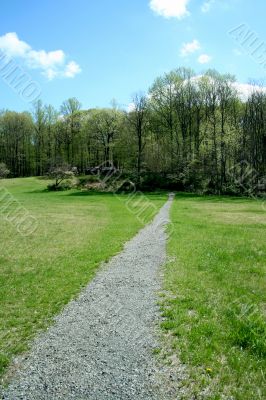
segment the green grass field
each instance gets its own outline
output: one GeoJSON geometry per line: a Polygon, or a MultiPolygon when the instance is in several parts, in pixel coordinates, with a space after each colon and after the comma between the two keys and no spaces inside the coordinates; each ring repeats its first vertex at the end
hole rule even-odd
{"type": "Polygon", "coordinates": [[[182,385],[187,385],[188,395],[183,397],[190,399],[217,399],[257,400],[266,398],[266,327],[265,323],[266,307],[266,283],[265,279],[266,265],[266,215],[261,202],[255,200],[177,195],[171,211],[173,229],[168,246],[170,259],[165,270],[165,289],[169,292],[162,300],[164,320],[162,326],[166,334],[165,339],[169,354],[177,354],[187,366],[188,378],[182,385]]]}
{"type": "MultiPolygon", "coordinates": [[[[106,260],[122,249],[122,245],[135,234],[142,227],[142,223],[136,218],[136,214],[146,200],[139,196],[130,203],[130,210],[126,206],[127,196],[115,196],[111,194],[94,194],[77,191],[57,192],[46,192],[47,181],[33,178],[0,181],[0,187],[4,187],[38,220],[38,230],[28,237],[21,236],[10,222],[5,220],[4,215],[0,215],[0,327],[0,373],[4,372],[13,356],[26,350],[30,341],[38,331],[46,328],[51,322],[52,317],[67,303],[90,281],[101,262],[106,260]]],[[[166,200],[166,195],[149,195],[148,199],[159,209],[166,200]]],[[[148,209],[142,216],[147,222],[151,217],[148,209]]]]}
{"type": "MultiPolygon", "coordinates": [[[[265,399],[265,389],[266,329],[265,324],[266,284],[265,280],[266,258],[266,214],[260,201],[236,198],[202,197],[181,194],[176,196],[171,212],[172,227],[168,247],[169,261],[165,268],[165,291],[162,298],[162,308],[164,319],[162,326],[165,336],[165,354],[171,355],[176,354],[186,366],[187,377],[181,384],[186,387],[186,399],[238,400],[265,399]]],[[[166,200],[166,195],[148,195],[145,199],[139,196],[130,203],[130,211],[126,205],[128,196],[85,192],[75,190],[55,193],[44,191],[48,181],[31,178],[0,181],[0,185],[6,188],[38,221],[38,229],[28,237],[21,236],[12,224],[0,212],[0,327],[0,374],[6,371],[12,357],[26,350],[32,338],[51,323],[52,319],[93,277],[100,264],[122,249],[122,245],[143,226],[136,216],[148,199],[158,210],[166,200]]],[[[152,217],[148,211],[143,214],[146,223],[152,217]]]]}

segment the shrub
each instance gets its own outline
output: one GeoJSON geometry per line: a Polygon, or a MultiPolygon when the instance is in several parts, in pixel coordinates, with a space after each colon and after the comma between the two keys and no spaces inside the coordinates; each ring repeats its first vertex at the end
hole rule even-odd
{"type": "Polygon", "coordinates": [[[53,184],[49,184],[48,186],[48,190],[54,190],[52,191],[63,190],[67,190],[73,187],[72,180],[74,176],[74,174],[70,167],[68,165],[64,164],[65,165],[56,166],[50,169],[49,173],[48,174],[49,178],[54,179],[55,179],[55,183],[53,184]],[[63,182],[66,181],[67,179],[67,182],[63,182]]]}
{"type": "Polygon", "coordinates": [[[0,179],[2,178],[6,178],[10,173],[10,172],[5,163],[0,163],[0,179]]]}
{"type": "Polygon", "coordinates": [[[49,192],[50,191],[64,191],[72,189],[75,186],[71,180],[68,180],[63,182],[58,185],[55,183],[48,184],[47,188],[49,192]]]}

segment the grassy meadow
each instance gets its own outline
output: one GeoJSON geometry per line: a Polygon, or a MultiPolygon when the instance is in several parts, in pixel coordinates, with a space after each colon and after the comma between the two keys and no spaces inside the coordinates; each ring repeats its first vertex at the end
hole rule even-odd
{"type": "MultiPolygon", "coordinates": [[[[62,309],[91,279],[100,264],[122,249],[122,245],[135,234],[142,226],[141,221],[136,218],[136,214],[146,200],[139,197],[131,202],[131,211],[126,206],[127,196],[85,192],[74,190],[63,192],[46,192],[47,181],[34,178],[4,180],[0,181],[0,186],[5,188],[38,220],[38,229],[31,235],[25,238],[19,234],[13,225],[0,214],[0,348],[0,374],[4,372],[9,364],[12,357],[26,350],[30,341],[38,331],[46,328],[51,323],[52,317],[62,309]]],[[[159,209],[166,200],[166,195],[149,195],[147,199],[159,209]]],[[[148,221],[151,217],[148,210],[141,215],[148,221]]]]}
{"type": "Polygon", "coordinates": [[[200,197],[189,195],[177,195],[171,211],[172,231],[168,245],[169,261],[165,269],[165,285],[166,293],[161,300],[164,318],[162,325],[169,354],[177,354],[187,366],[187,380],[181,384],[187,386],[187,399],[217,399],[255,400],[266,399],[266,327],[265,323],[266,309],[266,213],[260,201],[238,198],[200,197]]]}
{"type": "MultiPolygon", "coordinates": [[[[239,400],[262,399],[266,397],[265,389],[266,331],[265,321],[266,287],[265,277],[266,263],[266,214],[260,201],[237,198],[177,194],[172,207],[168,246],[169,261],[165,267],[165,290],[162,294],[163,330],[165,334],[165,357],[176,354],[186,366],[187,376],[180,384],[186,388],[184,399],[239,400]]],[[[23,236],[0,214],[0,368],[0,375],[6,371],[12,357],[26,351],[32,338],[51,323],[52,319],[93,277],[99,265],[121,250],[124,243],[133,236],[143,225],[136,215],[147,199],[159,210],[167,198],[164,194],[149,194],[144,199],[139,196],[130,203],[131,209],[126,206],[127,196],[78,191],[46,192],[47,181],[35,178],[18,179],[2,180],[0,185],[8,190],[38,221],[38,229],[27,237],[23,236]]],[[[151,215],[144,212],[145,222],[151,220],[151,215]]]]}

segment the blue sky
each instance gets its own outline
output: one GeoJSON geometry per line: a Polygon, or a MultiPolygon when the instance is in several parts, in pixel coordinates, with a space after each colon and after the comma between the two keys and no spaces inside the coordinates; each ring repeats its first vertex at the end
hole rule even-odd
{"type": "MultiPolygon", "coordinates": [[[[33,81],[38,83],[43,101],[58,108],[63,101],[70,97],[77,97],[85,108],[109,106],[114,97],[120,105],[125,106],[129,103],[133,93],[147,90],[157,76],[180,66],[189,66],[199,73],[209,68],[213,68],[236,75],[239,82],[245,83],[252,79],[261,80],[265,78],[266,70],[227,32],[245,23],[251,30],[255,31],[262,44],[266,41],[265,26],[266,2],[262,0],[249,1],[245,0],[107,0],[47,0],[40,2],[32,0],[2,0],[0,18],[0,50],[6,54],[30,76],[33,81]]],[[[5,82],[0,75],[0,109],[29,110],[33,107],[5,82]]]]}

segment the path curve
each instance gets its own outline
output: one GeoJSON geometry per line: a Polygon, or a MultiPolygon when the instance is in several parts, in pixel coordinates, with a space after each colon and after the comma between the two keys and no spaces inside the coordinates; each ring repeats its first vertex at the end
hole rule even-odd
{"type": "Polygon", "coordinates": [[[165,225],[168,221],[168,215],[173,197],[171,195],[151,224],[142,229],[135,237],[126,244],[123,251],[106,264],[76,300],[71,302],[55,320],[55,324],[34,341],[30,353],[23,363],[23,367],[14,380],[4,392],[2,398],[6,400],[86,400],[127,400],[159,400],[167,398],[163,395],[164,390],[152,350],[157,347],[155,328],[158,319],[157,292],[160,288],[159,267],[165,263],[166,255],[166,240],[165,225]]]}

